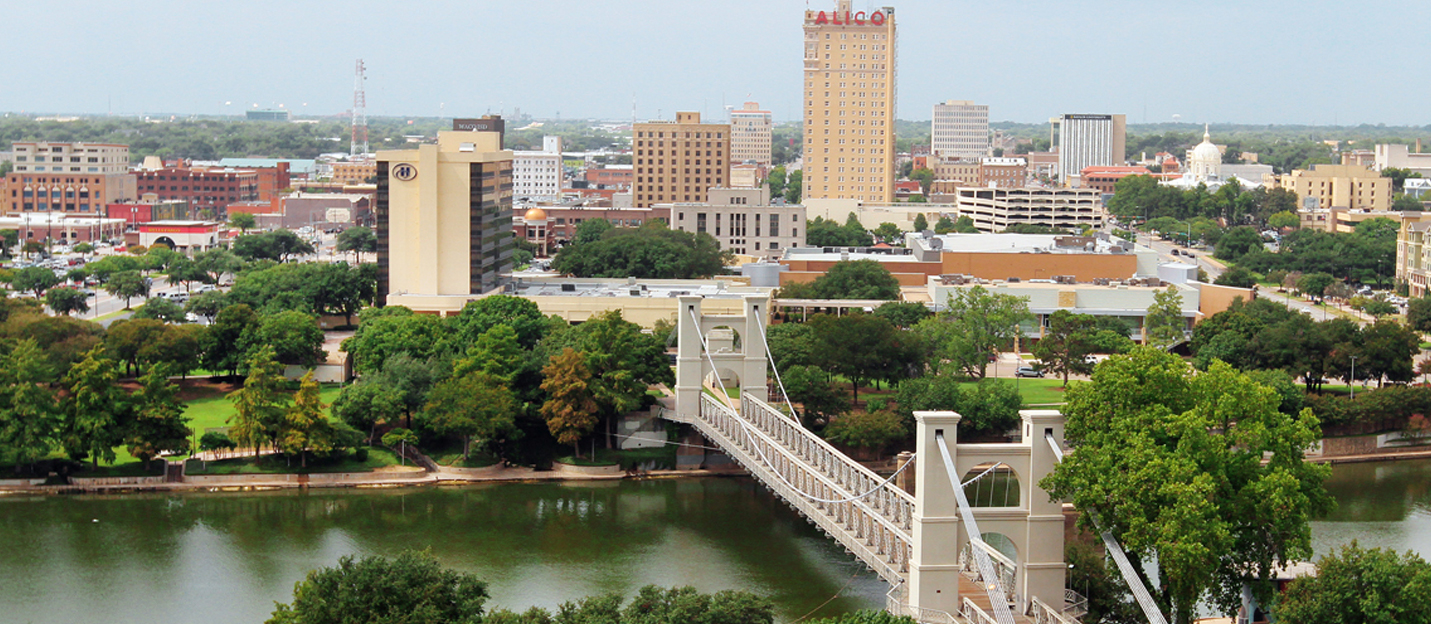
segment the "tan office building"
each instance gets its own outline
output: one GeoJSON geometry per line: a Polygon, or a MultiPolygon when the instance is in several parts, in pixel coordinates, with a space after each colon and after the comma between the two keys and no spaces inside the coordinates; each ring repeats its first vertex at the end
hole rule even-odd
{"type": "Polygon", "coordinates": [[[771,111],[761,110],[758,102],[745,102],[742,108],[732,110],[730,114],[731,130],[731,161],[737,164],[752,162],[758,165],[771,165],[773,145],[773,117],[771,111]]]}
{"type": "Polygon", "coordinates": [[[703,123],[699,112],[678,112],[675,121],[655,120],[633,126],[633,207],[644,208],[660,203],[705,202],[708,188],[728,186],[731,146],[731,125],[703,123]]]}
{"type": "Polygon", "coordinates": [[[5,193],[0,204],[8,213],[31,212],[56,212],[102,214],[108,204],[139,199],[136,176],[128,172],[129,150],[127,145],[92,143],[15,142],[13,146],[14,170],[6,176],[5,193]]]}
{"type": "Polygon", "coordinates": [[[420,311],[450,314],[458,312],[476,294],[488,292],[500,286],[501,274],[510,272],[515,241],[512,225],[512,151],[502,150],[499,132],[439,131],[437,144],[424,144],[413,150],[378,151],[376,160],[378,184],[375,206],[376,231],[378,240],[379,300],[420,311]]]}
{"type": "Polygon", "coordinates": [[[852,199],[883,203],[894,202],[895,167],[896,62],[894,9],[887,7],[870,11],[852,10],[850,0],[839,0],[834,11],[806,10],[804,20],[804,97],[803,197],[813,199],[852,199]]]}
{"type": "Polygon", "coordinates": [[[1354,165],[1316,164],[1309,170],[1294,170],[1290,173],[1275,177],[1276,186],[1292,191],[1299,197],[1299,207],[1305,210],[1344,208],[1355,210],[1386,211],[1390,209],[1392,197],[1392,181],[1365,167],[1354,165]]]}
{"type": "Polygon", "coordinates": [[[804,229],[807,209],[799,205],[771,206],[768,186],[749,189],[711,189],[709,202],[702,203],[679,203],[668,206],[671,229],[688,232],[708,233],[716,239],[722,249],[729,249],[735,253],[775,260],[780,258],[785,249],[801,247],[805,244],[804,229]]]}

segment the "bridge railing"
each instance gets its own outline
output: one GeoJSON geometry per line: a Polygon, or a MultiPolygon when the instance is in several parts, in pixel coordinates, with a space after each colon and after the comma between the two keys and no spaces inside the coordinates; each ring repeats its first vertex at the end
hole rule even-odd
{"type": "Polygon", "coordinates": [[[693,424],[755,477],[892,584],[900,583],[907,572],[912,540],[905,516],[896,515],[902,522],[896,523],[889,515],[912,513],[912,507],[904,511],[895,495],[877,492],[863,499],[853,500],[855,494],[865,493],[854,488],[863,481],[846,470],[841,462],[814,453],[817,462],[806,461],[796,450],[797,446],[810,446],[791,437],[793,444],[786,444],[715,398],[702,393],[698,417],[693,424]],[[830,472],[820,469],[822,465],[831,466],[830,472]]]}
{"type": "Polygon", "coordinates": [[[893,584],[886,596],[886,611],[894,615],[901,615],[908,616],[921,624],[968,624],[964,621],[945,611],[912,606],[907,603],[904,593],[905,584],[893,584]]]}
{"type": "Polygon", "coordinates": [[[1069,617],[1045,603],[1035,596],[1030,598],[1029,615],[1034,624],[1078,624],[1078,620],[1069,617]]]}
{"type": "Polygon", "coordinates": [[[803,461],[817,468],[851,492],[862,494],[878,487],[879,491],[870,495],[869,499],[889,521],[907,531],[912,530],[912,517],[915,507],[913,495],[855,461],[769,404],[749,394],[742,394],[741,411],[747,421],[792,451],[803,461]]]}
{"type": "Polygon", "coordinates": [[[968,597],[962,597],[960,614],[968,624],[999,624],[996,619],[977,605],[968,597]]]}
{"type": "MultiPolygon", "coordinates": [[[[1017,564],[1005,555],[981,541],[976,546],[987,553],[994,566],[995,572],[1000,578],[996,579],[1005,592],[1005,597],[1010,605],[1018,604],[1016,589],[1017,573],[1017,564]]],[[[962,571],[981,583],[990,581],[994,579],[985,579],[976,563],[971,549],[975,547],[976,542],[971,541],[965,543],[959,554],[959,566],[962,571]]]]}

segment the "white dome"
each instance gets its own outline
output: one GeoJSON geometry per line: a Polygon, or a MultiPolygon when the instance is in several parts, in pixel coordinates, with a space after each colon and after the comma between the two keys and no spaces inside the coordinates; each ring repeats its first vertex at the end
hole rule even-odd
{"type": "Polygon", "coordinates": [[[1193,149],[1190,156],[1190,171],[1194,177],[1202,181],[1221,176],[1221,150],[1211,142],[1208,130],[1205,125],[1204,140],[1193,149]]]}

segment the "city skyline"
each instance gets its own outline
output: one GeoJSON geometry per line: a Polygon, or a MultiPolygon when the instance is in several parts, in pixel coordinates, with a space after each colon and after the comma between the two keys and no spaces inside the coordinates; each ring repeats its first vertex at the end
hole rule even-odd
{"type": "MultiPolygon", "coordinates": [[[[245,109],[283,106],[301,116],[337,115],[351,108],[354,59],[368,62],[367,109],[372,116],[447,116],[520,111],[539,117],[622,119],[636,119],[672,118],[677,110],[699,111],[708,119],[723,119],[723,106],[758,100],[781,122],[800,117],[801,15],[806,8],[833,10],[834,1],[761,3],[743,0],[708,6],[642,0],[573,5],[551,1],[506,4],[435,2],[407,5],[359,0],[347,3],[215,5],[160,1],[148,4],[141,20],[132,8],[95,2],[67,12],[65,45],[56,46],[50,29],[14,29],[9,48],[25,57],[9,66],[0,111],[70,114],[241,114],[245,109]],[[64,88],[54,88],[57,76],[69,76],[64,88]]],[[[1392,64],[1375,62],[1364,53],[1366,37],[1394,43],[1397,57],[1414,58],[1431,52],[1431,41],[1419,36],[1409,1],[1350,7],[1340,3],[1211,3],[1195,13],[1177,5],[1094,3],[1073,11],[1050,2],[966,6],[913,0],[853,3],[859,10],[893,5],[900,20],[898,119],[926,120],[934,103],[963,98],[990,105],[990,120],[1035,123],[1063,113],[1125,113],[1130,123],[1180,122],[1425,125],[1431,121],[1418,103],[1431,89],[1392,64]]],[[[8,3],[2,10],[16,24],[51,23],[54,9],[34,4],[8,3]]]]}

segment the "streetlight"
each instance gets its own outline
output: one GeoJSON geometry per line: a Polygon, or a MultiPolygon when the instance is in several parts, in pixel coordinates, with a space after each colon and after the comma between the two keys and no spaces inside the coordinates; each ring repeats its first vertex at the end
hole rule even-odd
{"type": "Polygon", "coordinates": [[[1355,393],[1355,389],[1354,385],[1355,381],[1355,364],[1356,356],[1350,356],[1351,363],[1350,384],[1350,388],[1351,398],[1354,399],[1355,393]]]}

